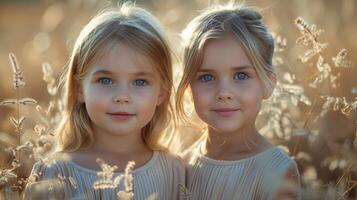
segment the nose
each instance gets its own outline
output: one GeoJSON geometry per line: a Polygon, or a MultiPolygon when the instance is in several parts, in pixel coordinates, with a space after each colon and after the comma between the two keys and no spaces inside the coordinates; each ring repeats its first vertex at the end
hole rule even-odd
{"type": "Polygon", "coordinates": [[[226,101],[227,100],[232,100],[233,99],[233,95],[230,93],[227,92],[223,93],[219,93],[216,98],[218,100],[226,101]]]}
{"type": "Polygon", "coordinates": [[[129,88],[125,86],[122,86],[118,88],[115,95],[113,97],[113,103],[118,104],[127,104],[131,102],[132,100],[129,93],[129,88]]]}
{"type": "Polygon", "coordinates": [[[126,96],[123,95],[119,96],[115,96],[113,99],[113,103],[120,104],[127,104],[131,102],[131,100],[129,96],[126,96]]]}
{"type": "Polygon", "coordinates": [[[230,83],[223,82],[219,85],[219,89],[216,95],[216,99],[222,101],[232,100],[234,97],[234,95],[231,89],[231,87],[232,87],[230,83]]]}

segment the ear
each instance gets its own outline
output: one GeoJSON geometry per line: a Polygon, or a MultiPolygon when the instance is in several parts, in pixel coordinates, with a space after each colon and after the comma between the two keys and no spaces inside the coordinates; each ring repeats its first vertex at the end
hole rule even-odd
{"type": "Polygon", "coordinates": [[[158,98],[157,104],[155,105],[159,106],[167,97],[167,93],[161,86],[160,92],[158,98]]]}
{"type": "Polygon", "coordinates": [[[77,101],[83,103],[85,98],[84,99],[84,94],[83,87],[82,83],[81,83],[77,81],[76,80],[77,88],[77,101]]]}
{"type": "Polygon", "coordinates": [[[263,99],[268,99],[272,94],[274,89],[277,82],[276,74],[272,72],[268,74],[268,79],[270,80],[271,84],[267,85],[266,84],[264,88],[263,99]]]}

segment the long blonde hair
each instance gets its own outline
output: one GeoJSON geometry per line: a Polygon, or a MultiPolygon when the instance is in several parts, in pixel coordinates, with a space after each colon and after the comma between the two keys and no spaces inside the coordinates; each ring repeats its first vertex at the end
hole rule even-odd
{"type": "Polygon", "coordinates": [[[86,110],[85,105],[77,100],[77,96],[79,83],[83,78],[92,64],[114,43],[120,42],[128,45],[150,59],[154,64],[160,76],[162,87],[166,93],[166,99],[157,107],[153,118],[142,130],[142,137],[144,141],[151,149],[155,150],[166,149],[164,141],[169,142],[170,136],[162,133],[169,134],[169,131],[164,131],[168,126],[171,119],[173,108],[170,100],[172,87],[172,59],[167,40],[157,20],[150,13],[143,9],[135,6],[129,3],[125,3],[118,8],[107,9],[95,16],[81,31],[75,43],[68,65],[61,78],[64,89],[66,106],[65,111],[65,116],[58,129],[59,133],[60,143],[62,151],[74,151],[80,148],[89,147],[93,142],[93,132],[91,126],[91,121],[86,110]]]}
{"type": "Polygon", "coordinates": [[[268,89],[272,89],[273,85],[268,76],[270,73],[274,73],[272,62],[274,47],[274,41],[272,36],[262,21],[262,15],[253,8],[247,7],[241,4],[231,2],[225,5],[212,6],[208,8],[198,16],[191,21],[182,33],[182,37],[184,45],[183,66],[183,74],[177,90],[176,103],[176,108],[179,118],[189,123],[188,117],[184,108],[184,99],[186,92],[193,80],[202,63],[204,47],[207,41],[213,39],[218,39],[227,34],[232,34],[240,44],[245,53],[257,72],[259,78],[268,89]]]}

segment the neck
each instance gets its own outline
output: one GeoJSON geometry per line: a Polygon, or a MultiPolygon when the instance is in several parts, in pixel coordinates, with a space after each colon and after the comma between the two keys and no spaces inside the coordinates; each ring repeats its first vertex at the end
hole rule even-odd
{"type": "Polygon", "coordinates": [[[203,153],[208,156],[213,158],[220,159],[236,160],[259,152],[268,147],[270,143],[262,136],[259,133],[256,129],[254,125],[249,128],[246,127],[239,130],[233,132],[227,133],[220,132],[209,127],[206,143],[203,149],[203,153]]]}
{"type": "Polygon", "coordinates": [[[138,130],[131,133],[121,134],[117,134],[107,133],[103,131],[96,129],[94,129],[93,138],[94,136],[94,141],[91,147],[90,146],[90,150],[100,152],[104,152],[112,154],[123,155],[134,154],[132,153],[139,152],[146,152],[151,151],[149,147],[146,145],[141,136],[141,130],[138,130]]]}

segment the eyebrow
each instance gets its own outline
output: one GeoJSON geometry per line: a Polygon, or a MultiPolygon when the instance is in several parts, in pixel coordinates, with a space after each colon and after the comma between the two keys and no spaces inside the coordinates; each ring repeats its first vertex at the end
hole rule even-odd
{"type": "Polygon", "coordinates": [[[154,78],[155,77],[153,73],[144,71],[142,72],[138,72],[134,73],[134,76],[145,76],[154,78]]]}
{"type": "MultiPolygon", "coordinates": [[[[235,71],[247,69],[254,69],[254,67],[250,65],[244,65],[240,66],[233,66],[232,70],[235,71]]],[[[210,69],[199,69],[198,72],[213,72],[216,70],[210,69]]]]}
{"type": "MultiPolygon", "coordinates": [[[[144,71],[140,71],[142,72],[136,72],[132,75],[137,76],[145,76],[154,78],[155,77],[153,73],[144,71]]],[[[92,73],[93,76],[101,74],[107,75],[111,75],[115,74],[114,72],[107,70],[98,70],[92,73]]]]}
{"type": "Polygon", "coordinates": [[[113,74],[113,72],[106,70],[98,70],[94,72],[93,71],[92,75],[103,74],[109,75],[113,74]]]}

